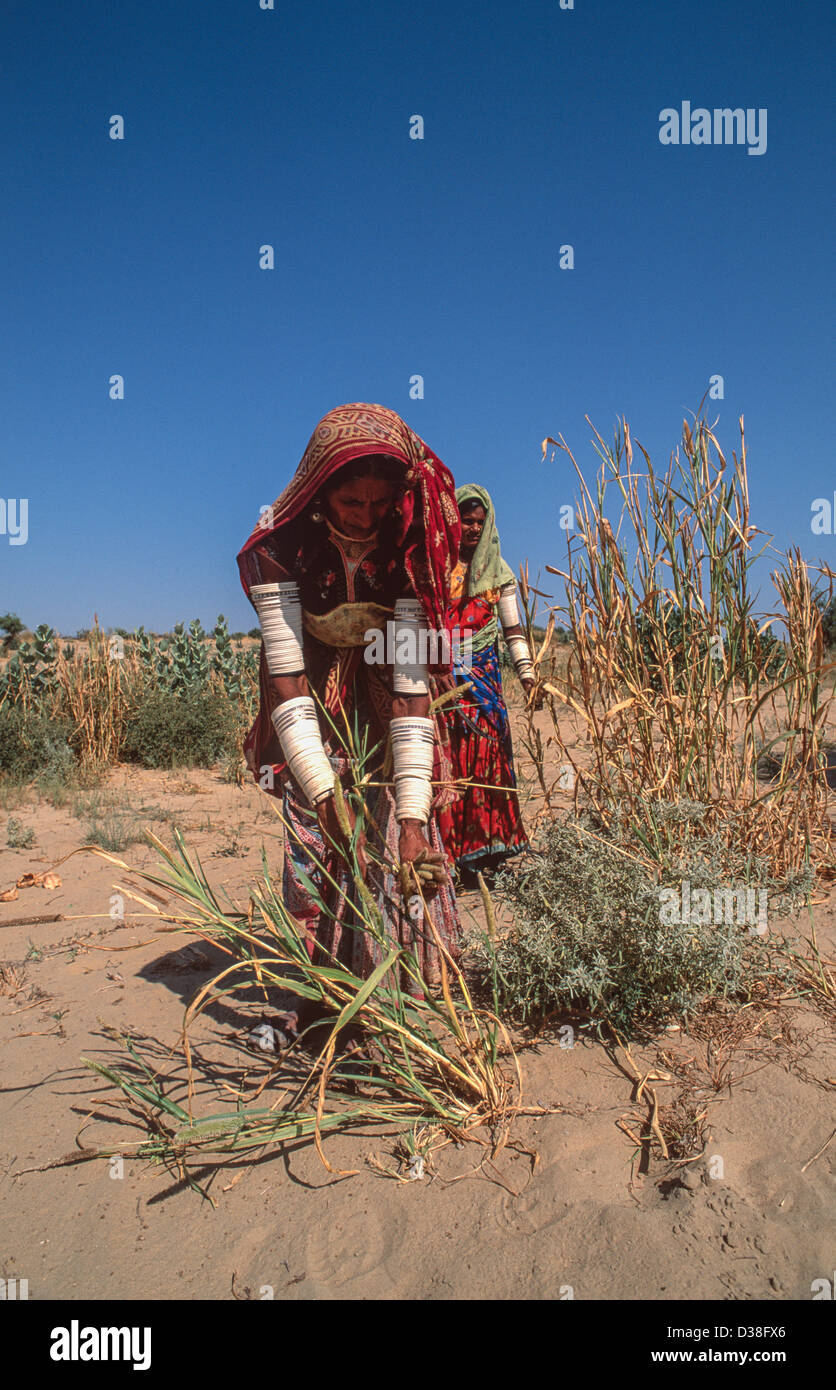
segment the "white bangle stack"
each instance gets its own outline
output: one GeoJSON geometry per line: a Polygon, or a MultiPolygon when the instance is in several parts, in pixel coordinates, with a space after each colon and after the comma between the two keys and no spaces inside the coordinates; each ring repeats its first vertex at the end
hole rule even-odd
{"type": "Polygon", "coordinates": [[[433,721],[430,717],[394,717],[390,724],[394,770],[396,820],[412,819],[424,823],[428,822],[432,797],[432,774],[435,736],[433,721]]]}
{"type": "Polygon", "coordinates": [[[522,680],[534,677],[534,665],[531,657],[526,639],[522,634],[506,638],[508,649],[518,677],[522,680]]]}
{"type": "Polygon", "coordinates": [[[285,757],[291,772],[310,803],[314,806],[333,792],[335,774],[324,749],[314,699],[308,695],[284,701],[273,710],[271,718],[285,757]]]}
{"type": "Polygon", "coordinates": [[[513,583],[501,587],[497,606],[499,618],[504,630],[519,624],[519,617],[516,594],[516,587],[513,583]]]}
{"type": "Polygon", "coordinates": [[[271,676],[301,673],[304,669],[302,626],[302,610],[298,584],[294,582],[255,585],[249,591],[251,600],[259,616],[268,670],[271,676]]]}
{"type": "Polygon", "coordinates": [[[427,643],[427,626],[421,603],[417,599],[401,598],[395,601],[393,627],[393,650],[394,668],[393,687],[396,695],[418,695],[427,694],[429,690],[428,671],[426,663],[427,643]]]}

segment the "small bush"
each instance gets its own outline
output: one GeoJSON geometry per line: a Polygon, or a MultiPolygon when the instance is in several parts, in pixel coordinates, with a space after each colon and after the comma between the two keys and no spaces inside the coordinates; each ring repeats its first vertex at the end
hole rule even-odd
{"type": "Polygon", "coordinates": [[[199,693],[181,694],[166,690],[158,690],[146,696],[128,725],[123,750],[126,759],[151,768],[212,766],[230,754],[241,736],[236,710],[223,693],[210,687],[199,693]]]}
{"type": "Polygon", "coordinates": [[[137,817],[107,811],[101,818],[87,822],[83,831],[85,843],[97,845],[110,852],[121,852],[130,845],[145,840],[144,827],[137,817]]]}
{"type": "Polygon", "coordinates": [[[35,779],[65,780],[72,777],[76,765],[68,741],[70,730],[66,722],[31,709],[6,704],[0,710],[0,772],[11,780],[19,782],[35,779]]]}
{"type": "MultiPolygon", "coordinates": [[[[619,852],[619,845],[584,835],[569,822],[552,821],[545,830],[539,850],[498,877],[498,897],[513,909],[515,925],[492,941],[483,935],[472,941],[478,962],[501,1007],[525,1022],[550,1013],[582,1007],[600,1030],[607,1023],[626,1035],[652,1030],[670,1019],[686,1017],[703,999],[716,996],[747,996],[753,982],[774,975],[762,938],[735,924],[662,924],[658,882],[641,864],[619,852]]],[[[690,874],[694,886],[741,886],[741,876],[722,872],[704,858],[670,867],[668,883],[690,874]]],[[[795,899],[804,890],[801,883],[795,886],[795,899]]]]}
{"type": "Polygon", "coordinates": [[[35,833],[33,828],[25,825],[15,817],[10,817],[7,823],[7,846],[14,849],[18,848],[25,849],[31,848],[35,842],[35,833]]]}
{"type": "Polygon", "coordinates": [[[32,639],[19,642],[16,653],[12,656],[0,678],[0,697],[5,705],[19,705],[25,709],[38,708],[50,703],[56,692],[58,659],[57,644],[57,635],[52,628],[42,623],[28,638],[32,639]]]}
{"type": "Polygon", "coordinates": [[[130,845],[144,839],[144,830],[136,818],[114,812],[107,812],[99,819],[90,820],[84,823],[82,833],[84,843],[97,845],[110,852],[121,852],[130,845]]]}
{"type": "Polygon", "coordinates": [[[248,775],[247,766],[243,756],[241,741],[236,740],[235,744],[228,750],[224,760],[221,772],[222,779],[225,783],[234,784],[240,787],[244,785],[248,775]]]}
{"type": "Polygon", "coordinates": [[[83,831],[85,842],[98,845],[111,852],[120,852],[130,845],[144,840],[147,822],[168,821],[171,817],[171,813],[154,804],[133,807],[116,793],[105,789],[74,797],[71,813],[85,822],[83,831]]]}
{"type": "Polygon", "coordinates": [[[3,650],[7,652],[15,649],[19,644],[21,635],[25,630],[25,626],[17,614],[8,613],[0,617],[0,632],[5,634],[2,642],[3,650]]]}
{"type": "Polygon", "coordinates": [[[76,783],[74,778],[46,775],[37,779],[37,786],[40,798],[48,804],[60,809],[65,808],[70,802],[74,794],[76,783]]]}

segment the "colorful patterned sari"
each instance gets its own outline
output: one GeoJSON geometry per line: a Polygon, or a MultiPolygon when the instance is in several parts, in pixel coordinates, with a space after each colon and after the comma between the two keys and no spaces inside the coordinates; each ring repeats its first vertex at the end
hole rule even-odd
{"type": "Polygon", "coordinates": [[[457,685],[469,682],[472,687],[450,711],[448,718],[453,776],[465,784],[462,798],[441,810],[438,821],[444,843],[460,869],[472,871],[497,866],[502,860],[527,848],[528,841],[522,822],[517,793],[509,718],[503,695],[498,655],[496,609],[499,591],[489,590],[469,598],[464,581],[467,567],[461,564],[454,570],[449,625],[472,633],[470,661],[460,657],[454,664],[457,685]]]}
{"type": "MultiPolygon", "coordinates": [[[[397,597],[410,592],[420,598],[430,625],[441,628],[448,604],[452,559],[457,555],[459,520],[450,472],[396,414],[381,406],[355,403],[330,412],[317,427],[293,479],[267,513],[269,525],[258,524],[238,557],[244,591],[262,580],[261,558],[267,556],[286,578],[298,582],[303,610],[305,670],[310,688],[321,705],[320,724],[327,754],[347,790],[352,782],[351,746],[363,741],[372,752],[363,769],[374,783],[385,783],[384,761],[392,703],[391,669],[363,661],[365,630],[386,625],[397,597]],[[348,542],[323,517],[318,493],[349,461],[370,454],[386,454],[405,466],[405,485],[385,526],[367,542],[348,542]]],[[[311,956],[336,958],[366,978],[383,957],[386,941],[412,947],[431,989],[440,981],[440,956],[435,933],[454,957],[458,956],[459,924],[453,885],[442,887],[427,907],[428,922],[404,903],[395,880],[399,831],[390,785],[366,787],[370,852],[367,885],[383,918],[383,937],[379,941],[359,927],[368,913],[342,857],[325,843],[316,818],[288,772],[270,717],[269,676],[261,647],[261,708],[243,746],[252,775],[269,793],[282,797],[286,834],[283,891],[287,907],[306,929],[311,956]]],[[[446,730],[439,720],[434,779],[439,786],[434,806],[450,800],[450,767],[445,755],[446,730]]],[[[444,852],[434,809],[427,827],[427,839],[436,851],[444,852]]],[[[417,995],[421,990],[404,976],[402,986],[417,995]]]]}

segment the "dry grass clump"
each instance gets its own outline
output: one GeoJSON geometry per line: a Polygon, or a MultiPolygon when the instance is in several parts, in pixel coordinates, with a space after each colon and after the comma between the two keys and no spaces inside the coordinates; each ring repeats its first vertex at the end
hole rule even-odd
{"type": "Polygon", "coordinates": [[[72,723],[71,745],[82,765],[101,765],[117,762],[129,721],[137,706],[137,697],[141,687],[139,664],[135,653],[128,650],[121,659],[115,659],[110,639],[96,624],[89,634],[86,651],[69,659],[64,652],[57,653],[55,703],[72,723]]]}
{"type": "MultiPolygon", "coordinates": [[[[780,606],[773,614],[755,615],[750,571],[769,541],[754,549],[762,534],[750,520],[746,449],[741,418],[741,448],[729,465],[708,423],[698,418],[693,431],[684,422],[682,447],[660,475],[640,444],[638,463],[626,421],[610,447],[596,434],[600,464],[593,496],[564,440],[548,440],[571,457],[581,486],[576,532],[569,534],[567,569],[547,568],[566,582],[566,603],[551,610],[571,631],[572,644],[564,681],[541,681],[562,759],[575,763],[557,728],[557,712],[568,709],[583,723],[592,765],[577,770],[576,790],[604,826],[619,826],[656,858],[671,844],[699,834],[721,833],[729,844],[767,856],[776,874],[794,872],[811,859],[825,872],[834,868],[833,835],[824,773],[826,736],[833,689],[828,687],[821,604],[817,604],[808,566],[796,550],[784,556],[772,576],[780,606]],[[683,828],[665,810],[684,801],[700,807],[700,818],[683,828]],[[758,765],[765,752],[775,758],[775,777],[766,785],[759,781],[758,765]],[[776,620],[786,634],[780,644],[769,628],[776,620]],[[614,496],[617,510],[611,522],[605,512],[614,496]]],[[[550,788],[543,774],[544,812],[550,809],[550,788]]]]}

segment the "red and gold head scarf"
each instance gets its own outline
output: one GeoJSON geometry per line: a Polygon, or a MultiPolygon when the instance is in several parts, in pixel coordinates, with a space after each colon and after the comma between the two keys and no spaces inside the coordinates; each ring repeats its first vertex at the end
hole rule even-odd
{"type": "Polygon", "coordinates": [[[377,404],[355,403],[340,406],[326,414],[316,427],[294,475],[271,508],[269,526],[258,523],[237,558],[245,592],[258,580],[250,558],[251,550],[302,513],[329,479],[348,463],[364,455],[387,454],[406,465],[406,490],[401,503],[396,540],[405,546],[404,563],[417,597],[422,601],[429,624],[441,628],[449,602],[452,567],[458,556],[460,522],[452,475],[445,465],[394,411],[377,404]]]}

